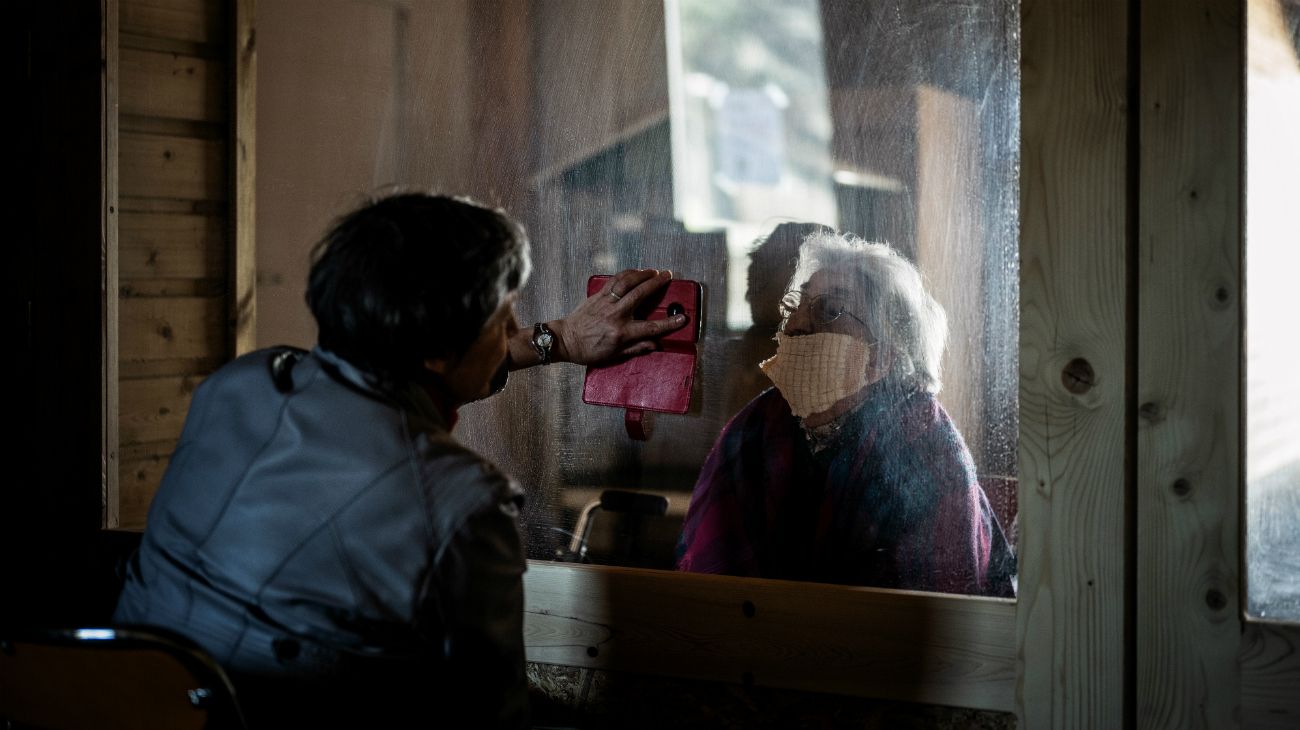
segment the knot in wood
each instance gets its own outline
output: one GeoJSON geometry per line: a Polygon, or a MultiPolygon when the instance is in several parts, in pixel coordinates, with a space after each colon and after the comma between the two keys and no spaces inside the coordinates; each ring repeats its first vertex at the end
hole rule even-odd
{"type": "Polygon", "coordinates": [[[1138,414],[1140,418],[1151,423],[1156,423],[1163,420],[1163,413],[1161,407],[1156,403],[1152,402],[1142,403],[1138,410],[1138,414]]]}
{"type": "Polygon", "coordinates": [[[1206,604],[1211,610],[1218,611],[1222,610],[1226,607],[1227,603],[1225,595],[1217,589],[1211,589],[1206,592],[1205,598],[1206,604]]]}
{"type": "Polygon", "coordinates": [[[1063,386],[1071,393],[1078,395],[1088,392],[1095,385],[1096,377],[1094,370],[1088,361],[1082,358],[1075,358],[1068,363],[1063,370],[1061,377],[1063,386]]]}

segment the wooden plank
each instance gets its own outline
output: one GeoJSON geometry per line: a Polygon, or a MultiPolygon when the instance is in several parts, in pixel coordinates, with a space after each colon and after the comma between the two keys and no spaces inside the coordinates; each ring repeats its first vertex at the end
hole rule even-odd
{"type": "Polygon", "coordinates": [[[190,200],[226,200],[227,188],[225,154],[227,145],[220,141],[123,133],[120,139],[120,195],[125,196],[190,200]]]}
{"type": "Polygon", "coordinates": [[[120,301],[121,341],[121,361],[189,359],[213,357],[221,357],[225,354],[226,322],[224,302],[222,298],[127,298],[120,301]]]}
{"type": "Polygon", "coordinates": [[[1240,623],[1239,457],[1240,399],[1241,128],[1243,61],[1241,4],[1204,0],[1153,0],[1141,3],[1140,162],[1137,430],[1136,716],[1142,728],[1232,727],[1238,722],[1240,623]]]}
{"type": "Polygon", "coordinates": [[[120,441],[123,447],[135,444],[163,441],[175,441],[179,438],[194,390],[202,380],[202,376],[175,377],[123,380],[120,384],[121,420],[120,441]]]}
{"type": "Polygon", "coordinates": [[[202,139],[224,140],[227,135],[227,125],[223,122],[206,122],[135,115],[121,114],[119,120],[120,131],[148,135],[187,137],[202,139]]]}
{"type": "Polygon", "coordinates": [[[148,453],[123,454],[120,471],[119,529],[144,529],[149,505],[167,467],[174,443],[153,444],[153,449],[148,453]]]}
{"type": "Polygon", "coordinates": [[[120,220],[120,275],[125,279],[158,278],[174,278],[215,279],[224,278],[226,271],[225,261],[226,225],[222,218],[214,216],[124,213],[120,220]]]}
{"type": "Polygon", "coordinates": [[[227,107],[224,64],[186,55],[129,49],[122,49],[121,54],[121,94],[120,111],[125,114],[211,122],[224,121],[227,107]]]}
{"type": "Polygon", "coordinates": [[[122,380],[146,378],[191,376],[200,376],[212,373],[228,360],[223,356],[206,357],[183,359],[123,361],[118,365],[122,380]]]}
{"type": "Polygon", "coordinates": [[[237,0],[234,7],[233,86],[231,93],[234,112],[230,154],[233,171],[229,198],[232,202],[231,219],[231,251],[229,276],[231,289],[229,320],[233,323],[230,351],[237,356],[256,349],[256,228],[255,211],[256,189],[256,53],[254,20],[256,13],[256,0],[237,0]]]}
{"type": "Polygon", "coordinates": [[[201,43],[220,44],[225,36],[226,22],[222,12],[224,3],[211,0],[121,0],[121,30],[123,34],[175,39],[201,43]]]}
{"type": "Polygon", "coordinates": [[[213,60],[222,60],[224,56],[217,47],[207,44],[175,39],[163,38],[127,34],[120,36],[120,48],[125,49],[171,53],[213,60]]]}
{"type": "Polygon", "coordinates": [[[220,297],[226,294],[226,283],[224,279],[170,279],[149,278],[145,279],[120,279],[119,296],[124,298],[133,297],[220,297]]]}
{"type": "Polygon", "coordinates": [[[1019,668],[1018,714],[1021,728],[1124,727],[1129,674],[1126,631],[1130,598],[1126,584],[1126,489],[1129,481],[1126,376],[1132,355],[1128,347],[1127,113],[1128,9],[1124,3],[1096,3],[1085,0],[1027,0],[1022,4],[1021,295],[1019,668]]]}
{"type": "Polygon", "coordinates": [[[1242,635],[1241,660],[1241,727],[1246,728],[1293,729],[1300,726],[1300,683],[1300,626],[1267,622],[1247,621],[1242,635]]]}
{"type": "Polygon", "coordinates": [[[227,213],[227,207],[223,201],[197,200],[178,200],[143,197],[121,196],[119,200],[120,210],[124,213],[173,213],[224,217],[227,213]]]}
{"type": "Polygon", "coordinates": [[[1015,706],[1015,603],[1002,600],[661,571],[531,562],[525,576],[525,645],[529,661],[758,685],[1006,711],[1015,706]]]}
{"type": "Polygon", "coordinates": [[[118,456],[120,439],[119,424],[119,308],[116,293],[119,283],[119,148],[118,111],[120,104],[120,54],[118,50],[119,16],[118,0],[103,0],[100,10],[103,29],[101,44],[102,66],[101,200],[100,209],[102,218],[101,255],[102,266],[101,381],[100,391],[103,395],[101,406],[101,527],[116,528],[120,520],[119,508],[120,496],[118,456]]]}

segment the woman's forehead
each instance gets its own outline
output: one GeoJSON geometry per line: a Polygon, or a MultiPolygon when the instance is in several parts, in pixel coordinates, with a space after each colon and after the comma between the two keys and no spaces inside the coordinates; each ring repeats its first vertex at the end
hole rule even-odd
{"type": "Polygon", "coordinates": [[[814,296],[833,293],[844,296],[859,297],[863,295],[861,278],[855,275],[855,271],[836,268],[818,270],[811,275],[801,288],[805,295],[814,296]]]}

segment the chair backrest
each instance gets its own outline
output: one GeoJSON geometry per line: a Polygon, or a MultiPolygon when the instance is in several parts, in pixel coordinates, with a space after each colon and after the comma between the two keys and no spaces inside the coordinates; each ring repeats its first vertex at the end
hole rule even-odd
{"type": "Polygon", "coordinates": [[[174,728],[241,728],[246,727],[230,681],[218,665],[192,642],[170,632],[147,628],[84,628],[80,629],[0,632],[0,726],[54,728],[174,728]]]}
{"type": "Polygon", "coordinates": [[[979,481],[989,501],[991,507],[1014,550],[1017,546],[1018,482],[1017,478],[1008,476],[980,475],[979,481]]]}

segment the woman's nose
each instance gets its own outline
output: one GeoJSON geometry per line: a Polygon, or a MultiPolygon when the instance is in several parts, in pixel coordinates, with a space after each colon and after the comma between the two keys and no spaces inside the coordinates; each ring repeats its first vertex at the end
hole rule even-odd
{"type": "Polygon", "coordinates": [[[802,304],[786,319],[782,330],[786,335],[795,336],[809,335],[815,333],[814,324],[806,305],[802,304]]]}

